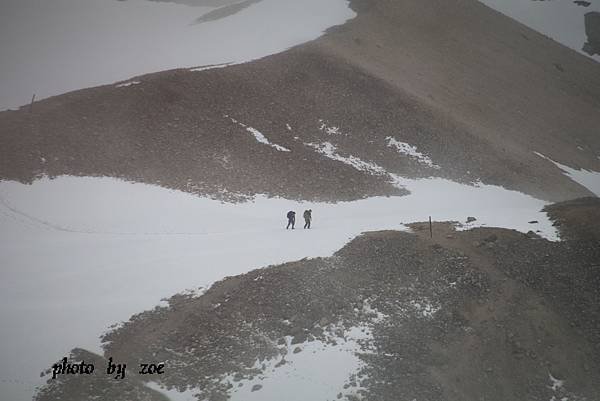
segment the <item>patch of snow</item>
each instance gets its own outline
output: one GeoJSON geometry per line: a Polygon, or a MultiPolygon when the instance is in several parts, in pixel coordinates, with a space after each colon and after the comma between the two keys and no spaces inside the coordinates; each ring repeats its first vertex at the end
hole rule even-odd
{"type": "Polygon", "coordinates": [[[416,147],[404,142],[401,142],[392,137],[386,137],[388,147],[392,147],[396,149],[398,153],[406,155],[416,159],[420,163],[432,168],[439,169],[441,167],[433,163],[429,156],[427,156],[420,152],[418,152],[416,147]]]}
{"type": "Polygon", "coordinates": [[[176,389],[167,389],[160,384],[152,381],[144,383],[145,386],[160,393],[164,395],[171,401],[199,401],[195,396],[200,391],[192,389],[186,389],[185,391],[181,392],[176,389]]]}
{"type": "Polygon", "coordinates": [[[195,288],[189,288],[184,290],[180,292],[180,294],[192,297],[192,298],[196,298],[202,296],[206,291],[207,290],[203,287],[199,287],[195,288]]]}
{"type": "Polygon", "coordinates": [[[372,307],[370,301],[371,300],[366,300],[363,304],[363,314],[367,315],[368,316],[372,316],[371,320],[370,318],[370,323],[380,323],[384,321],[389,318],[389,316],[372,307]]]}
{"type": "Polygon", "coordinates": [[[359,158],[352,155],[347,156],[343,156],[337,153],[337,148],[331,142],[324,142],[322,143],[305,143],[305,145],[313,148],[318,152],[333,160],[339,161],[343,163],[351,166],[360,171],[367,172],[374,175],[388,175],[387,171],[374,163],[364,161],[359,158]]]}
{"type": "Polygon", "coordinates": [[[261,132],[251,127],[247,127],[246,130],[254,135],[254,136],[258,142],[268,145],[274,148],[279,151],[288,152],[290,152],[290,150],[280,145],[271,143],[261,132]]]}
{"type": "MultiPolygon", "coordinates": [[[[479,183],[475,185],[466,185],[440,178],[413,179],[405,178],[387,171],[382,167],[374,163],[365,161],[355,156],[342,156],[338,154],[335,146],[327,141],[321,144],[305,143],[327,157],[349,165],[360,171],[364,171],[376,175],[388,175],[393,183],[399,188],[406,189],[412,193],[410,197],[415,196],[423,200],[422,205],[424,209],[438,210],[447,204],[452,211],[446,210],[452,214],[462,208],[467,214],[471,211],[484,211],[486,222],[481,219],[471,225],[456,227],[461,230],[489,225],[496,227],[508,227],[503,221],[506,216],[511,216],[509,226],[524,232],[530,231],[525,222],[535,220],[541,221],[540,232],[543,237],[554,240],[558,239],[556,229],[550,225],[547,215],[540,210],[547,204],[516,191],[507,190],[501,187],[479,183]],[[498,212],[498,202],[501,198],[508,207],[505,216],[498,212]],[[542,216],[542,221],[532,216],[530,201],[538,206],[536,216],[542,216]],[[444,197],[444,202],[437,201],[441,193],[444,197]],[[484,197],[490,203],[483,207],[484,197]],[[529,220],[522,220],[526,215],[533,217],[529,220]],[[466,194],[471,193],[472,198],[466,194]]],[[[438,221],[462,221],[464,215],[456,218],[441,218],[433,217],[438,221]]],[[[420,220],[426,220],[425,216],[420,220]]]]}
{"type": "Polygon", "coordinates": [[[116,85],[116,88],[128,87],[133,85],[137,85],[141,83],[140,81],[131,81],[127,82],[119,84],[116,85]]]}
{"type": "Polygon", "coordinates": [[[244,128],[255,137],[258,142],[272,147],[279,151],[286,152],[290,152],[290,150],[280,145],[270,142],[261,132],[254,128],[242,123],[235,119],[226,115],[225,117],[230,119],[234,123],[244,128]]]}
{"type": "MultiPolygon", "coordinates": [[[[432,210],[431,215],[435,221],[463,221],[465,211],[477,215],[478,219],[469,226],[456,227],[458,231],[476,227],[498,227],[511,228],[525,233],[532,229],[528,221],[537,220],[539,224],[536,228],[540,230],[538,234],[549,240],[558,240],[558,234],[545,213],[541,211],[548,203],[516,191],[508,190],[499,186],[483,184],[471,185],[462,184],[441,178],[409,179],[392,175],[397,185],[403,187],[412,193],[408,196],[421,201],[421,210],[432,210]],[[438,199],[443,198],[443,202],[438,199]]],[[[427,214],[422,216],[421,221],[427,220],[427,214]]]]}
{"type": "Polygon", "coordinates": [[[190,72],[198,72],[213,69],[223,68],[228,66],[232,64],[231,62],[227,62],[229,63],[225,63],[208,65],[201,66],[189,69],[190,72]]]}
{"type": "Polygon", "coordinates": [[[342,132],[339,127],[333,126],[329,126],[321,119],[320,118],[319,123],[320,123],[319,130],[328,134],[329,135],[347,135],[343,133],[342,132]]]}
{"type": "Polygon", "coordinates": [[[432,318],[434,314],[440,310],[440,307],[432,304],[429,300],[425,299],[419,300],[411,300],[410,303],[411,306],[418,316],[426,318],[432,318]]]}
{"type": "Polygon", "coordinates": [[[286,124],[286,128],[288,131],[292,131],[292,129],[290,125],[288,124],[286,124]]]}
{"type": "MultiPolygon", "coordinates": [[[[470,186],[438,178],[415,180],[395,177],[398,183],[411,191],[410,195],[399,197],[378,197],[334,204],[305,202],[258,196],[251,202],[230,204],[160,187],[108,178],[74,177],[63,176],[55,179],[43,178],[28,185],[11,181],[0,181],[0,314],[0,358],[17,363],[0,365],[0,378],[17,378],[23,383],[35,383],[41,372],[76,346],[100,353],[99,335],[116,322],[127,321],[134,313],[155,308],[163,299],[193,286],[206,288],[220,279],[261,267],[311,257],[330,256],[349,240],[365,231],[406,228],[402,222],[425,221],[431,215],[435,221],[462,221],[468,215],[477,215],[479,225],[503,227],[528,232],[531,228],[527,221],[538,220],[541,235],[552,240],[557,239],[555,228],[541,210],[547,203],[521,193],[490,185],[470,186]],[[313,229],[285,231],[286,211],[313,208],[313,229]]],[[[30,386],[15,384],[1,394],[14,401],[31,400],[30,386]]]]}
{"type": "Polygon", "coordinates": [[[564,380],[560,380],[555,378],[550,372],[549,374],[548,372],[549,378],[552,384],[549,388],[553,390],[553,391],[557,391],[561,389],[562,388],[564,384],[564,380]]]}
{"type": "MultiPolygon", "coordinates": [[[[295,401],[336,399],[337,394],[355,395],[359,387],[354,388],[348,385],[350,378],[357,374],[363,363],[358,356],[362,352],[362,344],[372,339],[372,334],[368,328],[360,327],[353,327],[345,331],[342,337],[335,336],[336,345],[332,345],[326,342],[314,341],[291,345],[292,337],[286,337],[286,348],[284,356],[266,362],[266,369],[252,379],[236,382],[230,375],[222,380],[225,384],[229,383],[234,386],[230,393],[232,401],[243,401],[284,400],[295,401]],[[255,385],[262,386],[259,390],[252,391],[255,385]],[[286,361],[279,366],[275,366],[282,361],[282,357],[286,361]],[[297,346],[302,351],[294,353],[297,346]],[[242,386],[238,387],[240,382],[242,386]]],[[[257,362],[255,367],[260,369],[265,362],[257,362]]]]}
{"type": "Polygon", "coordinates": [[[600,196],[600,172],[590,170],[582,169],[575,169],[564,165],[553,160],[538,152],[533,152],[538,156],[551,162],[564,172],[570,179],[585,187],[586,188],[597,196],[600,196]]]}

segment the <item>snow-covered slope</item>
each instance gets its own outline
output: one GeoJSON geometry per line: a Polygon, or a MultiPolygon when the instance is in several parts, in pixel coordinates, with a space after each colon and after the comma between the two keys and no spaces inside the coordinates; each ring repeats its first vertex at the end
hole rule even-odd
{"type": "Polygon", "coordinates": [[[0,110],[16,107],[28,103],[35,92],[38,99],[60,94],[69,91],[124,80],[137,75],[165,70],[223,63],[239,63],[282,51],[292,46],[317,38],[329,27],[342,23],[356,15],[349,9],[346,0],[310,0],[301,2],[285,0],[264,0],[219,20],[196,24],[199,17],[216,9],[214,7],[192,7],[187,5],[141,0],[116,1],[70,0],[39,1],[35,0],[4,0],[0,6],[0,46],[2,53],[0,60],[0,110]]]}
{"type": "MultiPolygon", "coordinates": [[[[479,0],[492,8],[555,40],[560,43],[581,53],[586,54],[582,49],[587,39],[584,18],[585,13],[600,11],[600,0],[589,0],[587,5],[581,5],[574,1],[548,1],[518,0],[479,0]]],[[[592,58],[600,62],[600,55],[593,55],[592,58]]]]}

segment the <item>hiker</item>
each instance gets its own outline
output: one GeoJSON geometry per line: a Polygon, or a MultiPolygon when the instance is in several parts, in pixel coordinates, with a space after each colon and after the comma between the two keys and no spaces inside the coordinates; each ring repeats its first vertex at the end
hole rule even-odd
{"type": "Polygon", "coordinates": [[[303,215],[305,222],[304,229],[310,229],[312,217],[312,210],[310,209],[304,211],[303,215]]]}
{"type": "Polygon", "coordinates": [[[289,229],[290,225],[292,229],[294,229],[295,221],[295,214],[297,214],[293,211],[289,211],[287,214],[288,222],[286,229],[289,229]]]}

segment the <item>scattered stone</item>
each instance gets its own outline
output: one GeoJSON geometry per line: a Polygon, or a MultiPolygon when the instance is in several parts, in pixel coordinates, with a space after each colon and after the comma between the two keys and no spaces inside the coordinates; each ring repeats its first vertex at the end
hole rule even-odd
{"type": "Polygon", "coordinates": [[[312,338],[317,337],[317,338],[322,336],[324,332],[324,330],[320,327],[316,326],[318,327],[314,327],[311,331],[311,336],[308,337],[312,338]]]}
{"type": "Polygon", "coordinates": [[[292,340],[291,343],[293,345],[303,343],[307,340],[307,334],[305,333],[300,333],[296,335],[295,335],[292,340]]]}
{"type": "Polygon", "coordinates": [[[296,347],[293,351],[294,354],[296,354],[302,351],[303,350],[299,347],[296,347]]]}
{"type": "Polygon", "coordinates": [[[466,222],[469,223],[470,223],[477,220],[475,217],[469,216],[468,218],[467,216],[466,222]]]}
{"type": "Polygon", "coordinates": [[[251,390],[251,392],[259,391],[263,386],[259,384],[255,384],[255,386],[254,384],[251,390]]]}

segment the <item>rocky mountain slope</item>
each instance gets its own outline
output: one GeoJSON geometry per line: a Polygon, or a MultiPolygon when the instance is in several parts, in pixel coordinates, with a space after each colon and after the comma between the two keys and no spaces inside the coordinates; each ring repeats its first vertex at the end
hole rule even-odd
{"type": "Polygon", "coordinates": [[[600,65],[519,24],[473,0],[436,1],[425,4],[416,1],[354,0],[351,4],[359,16],[312,42],[251,63],[201,71],[175,70],[134,78],[138,84],[105,86],[77,91],[38,102],[32,106],[0,113],[0,178],[28,182],[41,174],[104,175],[151,183],[223,199],[237,200],[260,193],[297,199],[342,200],[401,193],[390,177],[373,166],[407,177],[440,176],[463,182],[481,181],[519,190],[550,201],[590,195],[586,189],[563,175],[555,165],[533,153],[537,152],[571,167],[600,171],[600,144],[597,133],[600,125],[600,65]]]}

